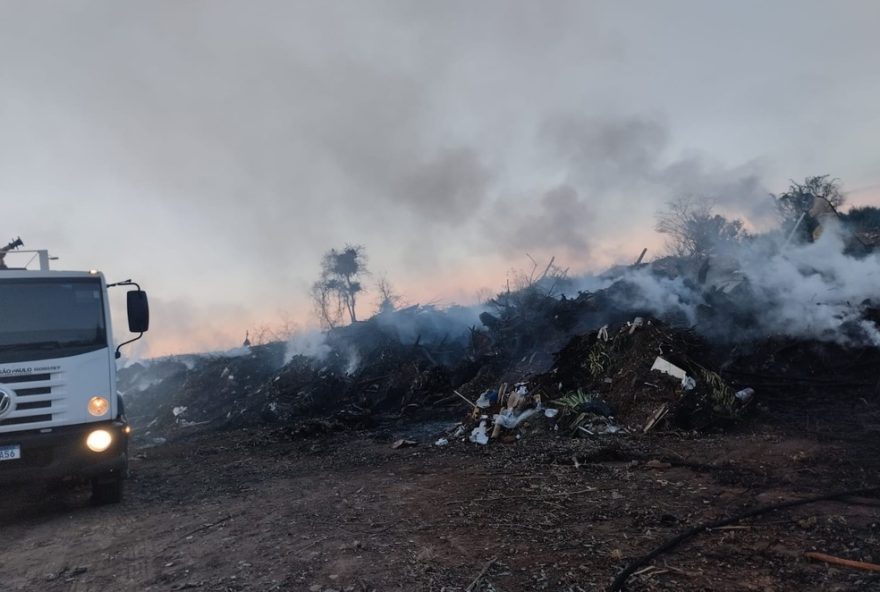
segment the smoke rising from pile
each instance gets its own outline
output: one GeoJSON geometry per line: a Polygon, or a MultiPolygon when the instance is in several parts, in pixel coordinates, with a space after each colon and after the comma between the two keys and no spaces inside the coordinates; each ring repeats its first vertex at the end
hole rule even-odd
{"type": "Polygon", "coordinates": [[[300,355],[322,362],[330,355],[332,348],[328,345],[326,333],[319,331],[309,331],[295,334],[287,341],[284,365],[288,364],[295,356],[300,355]]]}
{"type": "MultiPolygon", "coordinates": [[[[348,327],[343,327],[337,332],[314,331],[296,334],[286,344],[285,365],[296,356],[303,356],[321,364],[332,365],[347,374],[352,375],[359,369],[364,355],[381,346],[384,340],[407,346],[420,345],[430,347],[445,345],[455,348],[464,348],[471,328],[480,326],[479,314],[487,308],[483,306],[464,307],[455,305],[443,308],[428,305],[410,307],[395,311],[383,312],[367,320],[348,327]],[[362,352],[359,347],[368,350],[362,352]]],[[[443,354],[434,352],[438,357],[443,354]]]]}
{"type": "Polygon", "coordinates": [[[817,242],[805,244],[788,244],[777,234],[764,236],[729,248],[709,261],[705,283],[699,283],[699,270],[702,260],[690,262],[690,273],[672,278],[659,275],[650,266],[626,271],[620,280],[635,288],[624,304],[649,311],[659,317],[683,317],[702,332],[717,340],[732,341],[772,336],[812,339],[848,345],[880,345],[880,333],[874,323],[862,318],[866,303],[877,299],[880,282],[880,256],[873,254],[859,258],[846,253],[849,236],[839,224],[829,224],[817,242]]]}
{"type": "Polygon", "coordinates": [[[316,330],[295,333],[285,344],[285,353],[282,364],[287,365],[297,356],[302,356],[309,359],[314,363],[338,366],[341,371],[352,376],[359,368],[361,361],[361,355],[353,345],[348,343],[340,343],[335,346],[331,344],[328,338],[328,333],[316,330]]]}
{"type": "MultiPolygon", "coordinates": [[[[564,281],[560,285],[567,298],[576,298],[580,292],[603,292],[613,309],[634,314],[648,313],[674,324],[692,326],[715,344],[728,344],[747,340],[780,337],[824,341],[850,346],[880,345],[880,329],[863,315],[880,285],[880,254],[858,257],[847,252],[854,239],[839,223],[826,222],[821,236],[814,243],[788,244],[779,232],[756,236],[739,243],[719,245],[711,257],[663,258],[639,267],[618,268],[600,276],[590,275],[564,281]]],[[[383,334],[402,344],[462,343],[472,327],[481,327],[480,312],[500,312],[484,304],[472,307],[417,307],[379,314],[360,326],[363,331],[330,342],[323,333],[300,334],[288,343],[288,360],[299,354],[324,362],[332,353],[339,364],[353,374],[361,358],[355,342],[371,347],[383,334]]],[[[527,288],[546,292],[548,279],[527,288]]],[[[601,322],[605,315],[601,314],[589,322],[601,322]]]]}

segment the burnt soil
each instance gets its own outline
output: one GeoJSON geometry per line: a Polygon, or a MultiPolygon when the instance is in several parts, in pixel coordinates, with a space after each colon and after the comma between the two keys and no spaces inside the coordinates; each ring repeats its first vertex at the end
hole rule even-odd
{"type": "MultiPolygon", "coordinates": [[[[672,432],[573,439],[551,433],[526,433],[520,441],[483,447],[457,440],[442,448],[431,444],[446,422],[386,424],[368,430],[309,434],[269,428],[206,433],[135,451],[125,502],[114,506],[90,507],[86,488],[4,490],[0,504],[0,591],[199,590],[207,591],[272,590],[337,591],[402,590],[464,591],[483,572],[472,591],[606,590],[621,568],[684,529],[759,505],[880,483],[880,409],[874,397],[828,397],[792,403],[765,401],[761,412],[732,431],[715,434],[672,432]],[[420,442],[415,446],[392,450],[391,443],[402,436],[420,442]]],[[[880,499],[865,498],[816,503],[773,513],[702,533],[658,558],[628,582],[627,590],[799,591],[806,590],[880,590],[880,575],[812,562],[802,555],[811,549],[855,560],[880,562],[880,499]]]]}

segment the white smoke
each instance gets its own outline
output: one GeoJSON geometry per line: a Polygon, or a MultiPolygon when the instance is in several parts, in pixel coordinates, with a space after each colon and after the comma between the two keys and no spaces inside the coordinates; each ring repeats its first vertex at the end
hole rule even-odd
{"type": "Polygon", "coordinates": [[[484,304],[472,306],[463,306],[455,305],[444,307],[429,305],[418,305],[406,310],[380,314],[375,317],[378,325],[385,330],[392,331],[402,343],[413,343],[417,341],[422,344],[430,344],[445,341],[455,341],[468,334],[469,327],[480,326],[479,314],[489,309],[484,304]]]}
{"type": "Polygon", "coordinates": [[[232,348],[216,354],[218,357],[229,358],[235,358],[247,356],[252,354],[250,347],[246,346],[242,346],[238,347],[232,348]]]}
{"type": "Polygon", "coordinates": [[[645,309],[659,316],[683,316],[692,324],[698,323],[700,308],[714,306],[708,293],[713,289],[725,289],[733,309],[752,322],[742,322],[729,318],[724,322],[725,307],[719,312],[720,326],[703,326],[702,330],[719,335],[723,331],[732,339],[775,335],[835,342],[842,344],[870,344],[880,346],[880,332],[874,324],[862,317],[865,302],[877,298],[880,287],[880,256],[873,254],[858,258],[846,252],[848,236],[840,224],[830,224],[814,243],[786,245],[780,236],[766,236],[732,247],[709,261],[705,282],[701,283],[697,273],[671,278],[659,274],[652,266],[629,269],[619,279],[635,289],[622,291],[628,301],[619,304],[645,309]]]}
{"type": "MultiPolygon", "coordinates": [[[[855,242],[839,224],[828,223],[819,239],[812,243],[788,244],[780,233],[762,235],[739,243],[719,245],[711,258],[668,258],[637,267],[619,267],[599,276],[588,276],[566,280],[560,290],[568,297],[577,297],[577,292],[602,292],[619,312],[649,313],[663,319],[692,326],[715,342],[731,342],[772,337],[800,338],[849,345],[880,345],[880,329],[863,314],[880,289],[880,254],[858,256],[847,251],[855,242]]],[[[426,346],[466,338],[471,327],[481,327],[480,312],[491,310],[488,306],[438,308],[429,305],[376,315],[376,326],[403,343],[419,343],[426,346]]],[[[362,361],[355,346],[329,345],[326,333],[316,331],[296,334],[287,344],[285,364],[298,354],[323,363],[332,361],[347,373],[353,375],[362,361]]]]}
{"type": "Polygon", "coordinates": [[[361,356],[355,347],[345,344],[339,344],[334,348],[328,341],[328,333],[316,330],[295,333],[286,344],[284,362],[286,366],[295,356],[303,356],[318,364],[330,364],[337,365],[345,374],[352,375],[357,371],[361,363],[361,356]]]}
{"type": "Polygon", "coordinates": [[[287,342],[284,360],[285,365],[289,363],[295,356],[304,356],[319,362],[324,362],[333,350],[327,342],[325,333],[317,330],[302,332],[295,333],[287,342]]]}
{"type": "Polygon", "coordinates": [[[703,303],[702,296],[685,282],[684,278],[666,278],[653,275],[645,269],[631,272],[624,276],[626,281],[637,288],[631,296],[632,300],[626,304],[636,308],[644,308],[658,315],[685,315],[690,324],[696,323],[697,317],[697,306],[703,303]]]}
{"type": "Polygon", "coordinates": [[[347,358],[347,363],[345,369],[345,373],[350,376],[356,372],[360,366],[361,362],[361,357],[357,350],[353,348],[349,348],[347,358]]]}
{"type": "MultiPolygon", "coordinates": [[[[853,336],[841,331],[842,325],[851,321],[865,327],[861,320],[861,306],[864,301],[877,297],[880,284],[880,258],[875,254],[862,258],[845,255],[845,236],[839,225],[831,225],[815,243],[780,250],[768,259],[752,250],[745,250],[743,260],[743,272],[751,282],[759,303],[766,304],[760,319],[768,330],[792,336],[816,338],[844,343],[852,340],[853,336]]],[[[875,328],[873,345],[880,345],[875,328]]],[[[872,335],[863,331],[861,337],[870,340],[872,335]]]]}

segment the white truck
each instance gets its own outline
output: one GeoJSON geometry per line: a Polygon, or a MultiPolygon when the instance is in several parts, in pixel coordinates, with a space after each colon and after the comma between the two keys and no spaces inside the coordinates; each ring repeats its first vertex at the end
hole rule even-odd
{"type": "Polygon", "coordinates": [[[146,293],[131,280],[108,285],[100,271],[51,271],[48,251],[15,251],[16,255],[27,253],[39,261],[39,269],[6,267],[5,256],[22,242],[18,239],[0,250],[0,484],[46,481],[69,478],[86,479],[91,482],[93,503],[114,503],[121,500],[128,467],[128,438],[131,430],[125,418],[122,401],[116,391],[116,363],[120,347],[140,338],[149,326],[149,311],[146,293]],[[128,329],[139,336],[114,348],[107,289],[116,286],[131,287],[127,294],[128,329]]]}

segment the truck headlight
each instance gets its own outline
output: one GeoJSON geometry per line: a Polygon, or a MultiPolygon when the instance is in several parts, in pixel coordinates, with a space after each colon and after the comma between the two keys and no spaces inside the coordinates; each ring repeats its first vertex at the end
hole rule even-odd
{"type": "Polygon", "coordinates": [[[110,408],[110,402],[104,397],[97,396],[91,398],[88,403],[88,412],[93,416],[100,417],[108,413],[110,408]]]}
{"type": "Polygon", "coordinates": [[[99,429],[92,432],[88,435],[86,442],[87,447],[92,451],[98,453],[103,452],[109,448],[112,443],[113,439],[112,435],[106,430],[99,429]]]}

